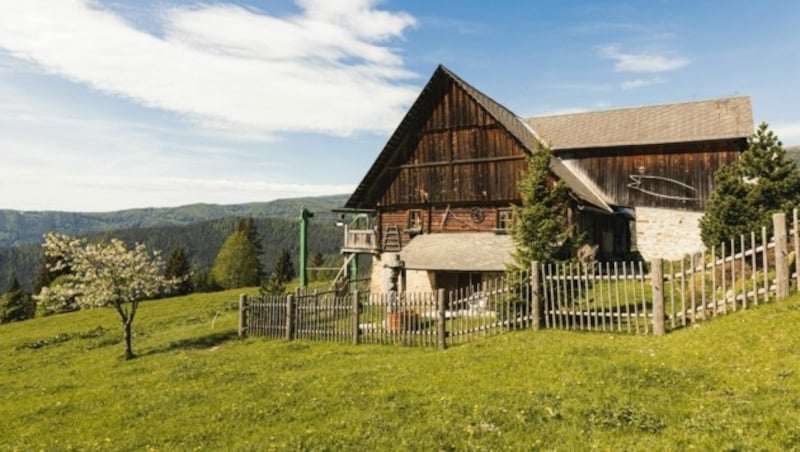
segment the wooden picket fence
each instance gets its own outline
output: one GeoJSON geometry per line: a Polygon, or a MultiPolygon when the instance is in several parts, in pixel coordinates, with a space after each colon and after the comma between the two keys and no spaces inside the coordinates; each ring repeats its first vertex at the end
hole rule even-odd
{"type": "Polygon", "coordinates": [[[510,330],[523,329],[560,329],[660,335],[691,324],[787,297],[790,285],[800,288],[800,271],[790,275],[788,259],[792,248],[794,268],[800,268],[800,242],[798,212],[793,210],[791,238],[787,237],[786,214],[773,215],[773,237],[767,238],[767,228],[678,261],[626,262],[586,264],[572,263],[546,264],[532,263],[531,271],[454,292],[413,293],[397,292],[375,294],[357,291],[342,295],[332,292],[298,292],[287,296],[240,296],[239,334],[272,338],[318,340],[363,344],[399,344],[442,348],[510,330]]]}
{"type": "Polygon", "coordinates": [[[240,296],[239,334],[274,338],[336,341],[357,344],[398,344],[444,348],[511,329],[529,328],[532,323],[532,316],[527,275],[521,275],[522,284],[509,284],[505,279],[489,282],[476,288],[450,292],[442,290],[431,293],[370,293],[355,291],[341,296],[334,292],[300,292],[283,296],[240,296]]]}
{"type": "Polygon", "coordinates": [[[540,323],[533,328],[548,328],[639,333],[662,335],[669,331],[718,316],[756,306],[761,303],[786,298],[792,281],[796,290],[800,283],[798,272],[790,275],[788,257],[793,254],[794,268],[800,268],[800,242],[797,210],[793,210],[791,240],[786,236],[786,214],[774,214],[773,219],[774,235],[768,239],[766,226],[757,234],[753,233],[678,261],[620,262],[590,265],[574,263],[534,264],[533,291],[542,295],[536,302],[541,305],[540,323]]]}

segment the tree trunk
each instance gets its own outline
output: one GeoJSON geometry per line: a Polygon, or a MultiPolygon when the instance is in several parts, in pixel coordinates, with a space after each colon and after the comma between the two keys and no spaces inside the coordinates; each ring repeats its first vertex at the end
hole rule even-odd
{"type": "Polygon", "coordinates": [[[125,360],[129,360],[135,357],[134,353],[132,352],[131,337],[131,332],[132,322],[123,322],[124,334],[125,360]]]}

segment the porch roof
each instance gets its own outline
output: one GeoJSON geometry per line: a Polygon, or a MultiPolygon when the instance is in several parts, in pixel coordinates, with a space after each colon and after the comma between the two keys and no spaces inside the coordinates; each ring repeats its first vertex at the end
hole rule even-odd
{"type": "Polygon", "coordinates": [[[505,271],[507,263],[511,263],[514,246],[511,236],[502,234],[488,233],[466,232],[464,233],[439,233],[419,235],[410,241],[400,252],[400,257],[404,261],[406,269],[421,270],[472,271],[505,271]]]}

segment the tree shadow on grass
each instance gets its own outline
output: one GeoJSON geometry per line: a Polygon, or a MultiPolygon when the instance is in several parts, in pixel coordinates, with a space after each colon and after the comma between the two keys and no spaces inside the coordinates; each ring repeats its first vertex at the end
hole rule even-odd
{"type": "Polygon", "coordinates": [[[175,341],[170,342],[162,346],[153,348],[138,356],[145,356],[177,350],[205,350],[213,349],[230,340],[239,337],[236,330],[213,333],[208,335],[175,341]]]}

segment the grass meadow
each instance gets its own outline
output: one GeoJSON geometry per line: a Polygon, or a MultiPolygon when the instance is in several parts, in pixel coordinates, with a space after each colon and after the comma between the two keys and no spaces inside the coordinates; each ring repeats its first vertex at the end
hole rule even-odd
{"type": "Polygon", "coordinates": [[[800,448],[800,297],[729,315],[661,337],[555,331],[516,331],[444,350],[237,338],[237,290],[144,302],[134,324],[134,361],[122,360],[121,326],[113,309],[96,309],[0,326],[0,450],[580,450],[596,448],[606,450],[790,450],[800,448]]]}

